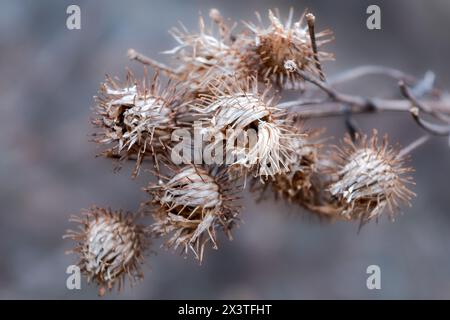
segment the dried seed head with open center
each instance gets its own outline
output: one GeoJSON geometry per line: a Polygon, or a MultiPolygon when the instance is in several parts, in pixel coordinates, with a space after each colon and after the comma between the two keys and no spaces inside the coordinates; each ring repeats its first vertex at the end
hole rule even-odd
{"type": "Polygon", "coordinates": [[[357,135],[355,143],[349,137],[345,137],[343,146],[334,153],[333,158],[337,165],[332,175],[334,182],[330,184],[328,189],[332,196],[339,202],[342,207],[341,215],[349,219],[360,219],[363,224],[373,218],[378,218],[384,210],[388,206],[390,218],[393,219],[394,215],[399,209],[401,202],[405,202],[409,204],[411,199],[415,194],[407,188],[407,184],[413,183],[412,178],[404,175],[414,170],[404,165],[404,160],[395,148],[389,146],[387,136],[384,137],[381,144],[379,144],[377,132],[375,129],[371,138],[364,135],[357,135]]]}
{"type": "MultiPolygon", "coordinates": [[[[307,25],[304,25],[305,12],[297,22],[292,23],[293,15],[293,11],[291,8],[288,20],[283,26],[278,14],[277,16],[269,9],[269,14],[270,26],[264,27],[261,17],[257,14],[260,26],[250,23],[245,23],[253,36],[242,41],[247,48],[247,52],[243,61],[249,69],[256,71],[261,79],[269,79],[275,84],[281,87],[298,87],[302,80],[297,74],[286,71],[284,65],[287,60],[291,60],[295,62],[299,69],[309,72],[316,75],[320,75],[321,71],[317,65],[317,61],[330,60],[333,58],[332,54],[321,51],[317,52],[317,58],[315,55],[312,41],[307,25]]],[[[315,34],[315,44],[318,47],[332,40],[330,30],[326,30],[315,34]]]]}
{"type": "Polygon", "coordinates": [[[175,249],[181,247],[186,255],[191,250],[201,264],[203,258],[205,247],[208,242],[212,242],[213,248],[217,250],[217,240],[216,231],[221,228],[231,240],[231,230],[238,220],[238,208],[235,204],[236,199],[233,192],[234,188],[225,171],[215,168],[208,171],[202,168],[189,166],[181,169],[170,178],[165,178],[157,185],[151,185],[146,189],[152,196],[151,204],[155,208],[153,215],[156,221],[151,228],[153,233],[158,236],[171,235],[166,245],[175,249]]]}
{"type": "Polygon", "coordinates": [[[171,29],[171,33],[179,45],[172,49],[164,52],[172,56],[177,61],[178,66],[170,76],[177,80],[185,83],[189,91],[196,95],[203,92],[208,89],[207,84],[211,82],[218,83],[221,81],[225,81],[230,77],[235,77],[239,74],[240,60],[240,50],[233,45],[234,40],[231,32],[232,28],[227,25],[217,9],[211,9],[210,16],[212,22],[218,27],[218,31],[212,26],[206,28],[204,19],[200,15],[199,22],[199,33],[191,33],[181,24],[182,30],[175,28],[171,29]]]}
{"type": "Polygon", "coordinates": [[[157,75],[151,85],[147,86],[146,81],[138,82],[131,73],[127,73],[127,85],[121,86],[112,79],[108,77],[105,83],[101,85],[95,108],[96,116],[92,123],[102,130],[94,135],[94,141],[100,144],[112,146],[102,155],[123,159],[135,156],[137,161],[134,175],[137,174],[143,158],[148,155],[156,158],[158,152],[163,152],[170,141],[171,132],[175,129],[175,103],[177,95],[173,86],[161,91],[157,75]]]}
{"type": "Polygon", "coordinates": [[[237,169],[264,179],[289,170],[288,165],[292,160],[294,149],[293,143],[296,135],[285,113],[273,105],[274,97],[266,97],[272,93],[269,87],[264,92],[260,93],[257,80],[250,77],[245,84],[235,84],[231,86],[225,85],[223,90],[216,88],[211,89],[212,95],[203,95],[195,108],[197,112],[205,115],[208,134],[214,137],[214,143],[210,144],[208,148],[216,148],[218,144],[225,144],[226,164],[233,170],[237,169]]]}
{"type": "Polygon", "coordinates": [[[68,230],[64,238],[68,238],[78,242],[78,244],[74,250],[69,252],[79,254],[79,260],[78,264],[82,272],[87,276],[88,282],[95,282],[99,287],[99,294],[103,295],[106,289],[111,290],[116,284],[120,291],[125,279],[128,278],[131,284],[143,277],[140,266],[143,262],[143,254],[148,245],[143,226],[135,224],[133,217],[130,213],[124,214],[120,211],[114,211],[93,206],[88,210],[84,211],[82,217],[73,217],[70,221],[79,222],[80,231],[68,230]]]}

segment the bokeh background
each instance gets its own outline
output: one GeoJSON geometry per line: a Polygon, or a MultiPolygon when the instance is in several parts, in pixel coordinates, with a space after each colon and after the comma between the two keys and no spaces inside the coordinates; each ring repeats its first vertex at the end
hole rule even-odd
{"type": "MultiPolygon", "coordinates": [[[[196,29],[199,11],[206,15],[211,7],[219,8],[223,15],[238,20],[254,20],[256,10],[265,13],[267,9],[277,7],[286,15],[291,5],[299,15],[306,6],[316,14],[318,29],[333,28],[336,40],[325,48],[336,53],[336,61],[325,63],[325,71],[331,75],[357,65],[380,64],[405,70],[420,77],[428,70],[436,71],[438,86],[450,88],[450,42],[448,36],[450,25],[450,2],[445,0],[349,1],[168,1],[62,1],[0,0],[0,299],[26,298],[65,299],[97,298],[97,289],[82,282],[82,290],[66,290],[66,267],[75,262],[75,257],[63,253],[72,245],[60,237],[71,226],[67,220],[70,215],[93,204],[135,211],[146,196],[140,189],[149,178],[145,175],[131,181],[129,168],[115,175],[111,162],[94,156],[99,150],[87,140],[93,131],[89,122],[93,96],[106,73],[123,77],[127,66],[136,69],[138,65],[127,60],[126,51],[130,46],[161,60],[166,58],[158,53],[176,45],[167,30],[181,21],[190,28],[196,29]],[[369,4],[378,4],[382,10],[382,30],[370,31],[365,27],[366,9],[369,4]],[[78,4],[82,11],[82,29],[74,32],[66,29],[66,9],[69,4],[78,4]]],[[[300,209],[271,201],[255,204],[251,197],[244,198],[243,225],[234,232],[235,239],[231,242],[221,239],[219,251],[208,251],[203,265],[199,267],[193,259],[184,259],[177,254],[159,249],[159,242],[153,244],[157,255],[149,255],[144,282],[119,294],[109,294],[106,298],[187,299],[207,298],[308,299],[450,298],[450,151],[447,139],[435,138],[413,154],[417,197],[410,208],[392,224],[386,220],[365,226],[358,235],[357,224],[340,223],[326,224],[304,215],[300,209]],[[366,267],[372,264],[380,265],[382,273],[382,290],[366,289],[366,267]]],[[[389,134],[392,140],[407,144],[423,134],[407,115],[389,114],[377,116],[358,116],[359,125],[367,131],[374,127],[389,134]]],[[[370,77],[341,89],[349,92],[363,95],[396,96],[396,82],[370,77]]],[[[329,136],[341,137],[345,130],[342,119],[311,121],[310,127],[327,126],[329,136]]]]}

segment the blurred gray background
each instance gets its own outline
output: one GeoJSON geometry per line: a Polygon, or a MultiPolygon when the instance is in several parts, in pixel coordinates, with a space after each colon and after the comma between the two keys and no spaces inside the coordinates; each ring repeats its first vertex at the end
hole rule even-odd
{"type": "MultiPolygon", "coordinates": [[[[72,245],[60,238],[70,226],[68,216],[93,204],[135,211],[146,196],[140,189],[149,180],[145,174],[133,181],[127,168],[114,175],[111,162],[94,156],[99,151],[88,139],[93,130],[89,124],[90,109],[99,84],[106,73],[123,77],[127,66],[137,69],[138,65],[127,60],[126,51],[130,46],[161,60],[165,58],[158,53],[173,47],[175,42],[166,31],[180,21],[195,31],[199,11],[206,15],[211,7],[219,8],[223,15],[238,20],[255,20],[254,11],[264,12],[277,6],[285,16],[292,5],[299,16],[306,6],[317,15],[317,29],[333,28],[336,40],[324,49],[335,52],[336,61],[325,63],[325,71],[330,75],[357,65],[378,64],[395,67],[419,76],[430,70],[436,71],[438,86],[450,88],[450,44],[448,33],[450,26],[450,2],[445,0],[349,1],[108,1],[10,1],[0,0],[0,299],[59,298],[68,299],[97,298],[97,289],[83,282],[81,291],[65,289],[66,267],[75,262],[75,257],[63,253],[72,245]],[[369,4],[378,4],[382,10],[382,31],[370,31],[365,28],[366,9],[369,4]],[[82,29],[77,31],[66,30],[66,6],[77,3],[82,9],[82,29]]],[[[231,243],[221,238],[219,251],[208,251],[203,265],[158,248],[160,243],[153,243],[157,255],[149,255],[144,282],[119,294],[109,294],[106,298],[145,298],[149,299],[200,298],[308,299],[450,298],[450,151],[445,139],[435,138],[412,155],[418,197],[393,224],[384,219],[379,224],[371,223],[357,233],[357,224],[340,223],[326,224],[301,214],[301,210],[270,201],[257,204],[249,197],[244,200],[243,225],[234,232],[235,239],[231,243]],[[382,273],[382,289],[370,291],[366,288],[366,267],[372,264],[380,265],[382,273]]],[[[389,114],[380,116],[361,116],[357,119],[366,131],[374,127],[404,145],[424,134],[407,115],[389,114]]],[[[396,82],[377,78],[367,78],[343,89],[356,94],[386,96],[396,94],[396,82]]],[[[311,121],[310,127],[327,126],[329,135],[340,137],[345,130],[342,119],[311,121]]]]}

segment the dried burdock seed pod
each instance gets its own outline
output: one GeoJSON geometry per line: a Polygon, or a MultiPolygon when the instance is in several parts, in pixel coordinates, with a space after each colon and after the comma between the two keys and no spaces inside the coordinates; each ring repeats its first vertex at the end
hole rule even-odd
{"type": "Polygon", "coordinates": [[[153,214],[155,222],[151,227],[153,234],[160,236],[170,235],[166,245],[175,249],[181,248],[186,255],[191,250],[201,264],[206,244],[211,241],[213,249],[217,249],[217,230],[222,230],[231,240],[231,229],[237,224],[239,208],[235,203],[237,199],[234,195],[238,188],[231,182],[225,170],[216,168],[209,170],[197,167],[188,166],[178,170],[171,178],[163,178],[158,185],[151,185],[146,189],[152,197],[151,205],[155,208],[153,214]]]}
{"type": "Polygon", "coordinates": [[[123,286],[125,279],[129,279],[131,285],[132,284],[143,277],[140,266],[143,262],[143,256],[144,252],[148,246],[148,242],[143,227],[135,223],[133,216],[129,213],[124,214],[120,211],[114,211],[93,206],[89,209],[83,211],[81,217],[73,217],[71,221],[79,223],[79,231],[68,230],[64,238],[68,238],[78,242],[76,248],[68,252],[78,254],[79,258],[78,265],[87,278],[88,282],[95,282],[99,287],[99,294],[103,295],[107,289],[112,290],[115,285],[120,290],[123,286]]]}
{"type": "Polygon", "coordinates": [[[261,178],[266,179],[280,173],[289,171],[289,165],[292,161],[294,152],[294,144],[296,134],[286,113],[274,106],[274,98],[271,94],[271,89],[267,88],[261,93],[258,87],[258,81],[254,78],[248,78],[245,84],[237,83],[231,86],[225,85],[223,90],[218,88],[211,88],[212,95],[203,95],[196,107],[197,112],[204,114],[206,119],[207,133],[214,137],[214,142],[207,147],[216,149],[218,145],[224,145],[226,157],[225,162],[232,170],[237,169],[261,178]]]}
{"type": "Polygon", "coordinates": [[[232,27],[227,25],[217,9],[212,9],[210,13],[210,17],[213,22],[218,28],[206,27],[203,17],[199,18],[199,33],[191,33],[181,24],[182,29],[174,28],[170,31],[172,35],[178,43],[178,46],[163,53],[171,55],[173,59],[177,61],[177,67],[171,76],[177,80],[185,83],[189,90],[195,94],[203,92],[207,89],[207,83],[212,82],[224,81],[229,77],[235,77],[240,66],[240,53],[239,49],[233,46],[233,38],[231,34],[232,27]]]}
{"type": "Polygon", "coordinates": [[[290,203],[301,204],[306,201],[311,197],[312,177],[317,170],[318,155],[321,145],[316,142],[322,130],[303,131],[297,126],[297,136],[292,141],[292,146],[295,151],[288,166],[290,170],[275,175],[262,185],[258,179],[253,179],[252,191],[260,193],[261,200],[264,196],[268,188],[274,193],[276,199],[281,198],[286,200],[290,203]]]}
{"type": "Polygon", "coordinates": [[[242,40],[246,47],[247,52],[243,60],[248,69],[256,71],[261,79],[268,79],[274,83],[282,87],[298,87],[302,80],[296,73],[289,72],[285,69],[284,65],[287,60],[291,60],[295,62],[299,69],[304,70],[318,76],[322,77],[322,73],[319,61],[330,60],[333,58],[332,54],[320,51],[315,53],[315,49],[332,40],[331,31],[327,30],[317,33],[312,33],[305,21],[305,11],[297,22],[293,23],[293,10],[291,9],[288,19],[284,25],[278,16],[269,10],[269,14],[270,26],[264,27],[261,17],[257,14],[260,26],[250,23],[245,24],[251,32],[252,36],[242,40]]]}
{"type": "Polygon", "coordinates": [[[330,184],[328,189],[332,196],[338,201],[342,208],[340,215],[350,219],[360,219],[362,223],[374,218],[378,218],[388,206],[389,218],[393,219],[402,202],[410,204],[410,200],[415,194],[406,186],[413,183],[412,178],[406,174],[414,170],[405,166],[403,157],[399,156],[399,151],[388,145],[388,140],[386,135],[380,145],[376,129],[370,139],[365,135],[357,135],[354,143],[348,136],[344,138],[343,146],[334,153],[333,158],[336,163],[336,167],[332,175],[334,182],[330,184]]]}
{"type": "Polygon", "coordinates": [[[96,101],[95,111],[96,117],[93,121],[94,125],[102,130],[94,135],[94,142],[111,147],[101,154],[107,156],[122,159],[135,157],[137,162],[134,175],[136,175],[144,157],[148,155],[156,159],[157,154],[164,151],[170,141],[171,133],[176,128],[175,116],[178,94],[173,86],[161,91],[157,74],[151,84],[147,86],[146,81],[137,81],[132,74],[128,72],[126,85],[121,85],[109,77],[101,86],[96,101]]]}

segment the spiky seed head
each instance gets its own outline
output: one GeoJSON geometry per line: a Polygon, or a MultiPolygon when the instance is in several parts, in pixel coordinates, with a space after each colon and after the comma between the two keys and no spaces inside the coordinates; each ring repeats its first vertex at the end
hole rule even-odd
{"type": "Polygon", "coordinates": [[[68,230],[64,238],[68,238],[78,242],[77,246],[70,252],[78,254],[79,258],[78,264],[81,270],[86,276],[89,282],[95,282],[99,287],[100,296],[104,294],[106,289],[112,290],[115,285],[120,290],[124,283],[125,279],[128,278],[131,284],[143,277],[140,266],[143,262],[143,255],[148,243],[143,227],[135,223],[131,214],[93,206],[89,209],[83,211],[81,217],[74,217],[70,220],[79,223],[79,231],[68,230]]]}
{"type": "Polygon", "coordinates": [[[176,126],[174,118],[175,112],[174,108],[175,94],[174,88],[169,88],[165,90],[160,90],[157,76],[151,85],[147,86],[146,81],[138,82],[131,73],[127,73],[127,84],[121,85],[108,77],[105,83],[101,85],[95,108],[96,116],[92,123],[102,130],[95,134],[94,142],[111,147],[102,154],[123,159],[133,156],[137,157],[136,174],[144,156],[150,155],[155,157],[158,152],[162,152],[170,141],[170,135],[176,126]]]}
{"type": "MultiPolygon", "coordinates": [[[[304,22],[305,12],[297,22],[292,23],[293,11],[291,10],[287,21],[283,24],[279,16],[269,10],[269,15],[270,25],[265,28],[258,13],[259,26],[251,23],[246,23],[247,28],[250,30],[252,36],[241,41],[247,46],[247,54],[243,60],[249,69],[255,70],[261,79],[268,79],[279,86],[284,87],[298,87],[302,80],[296,73],[289,72],[285,67],[285,62],[289,60],[292,61],[301,69],[316,75],[320,75],[320,71],[316,66],[310,35],[308,31],[308,27],[304,22]]],[[[333,32],[326,30],[315,34],[316,42],[318,47],[332,40],[330,36],[333,32]]],[[[318,51],[318,57],[319,61],[330,60],[333,58],[332,54],[322,51],[318,51]]]]}
{"type": "Polygon", "coordinates": [[[222,201],[219,191],[219,187],[213,178],[202,170],[190,167],[175,175],[174,177],[167,182],[164,194],[160,200],[165,203],[173,203],[173,204],[185,206],[185,205],[202,208],[220,208],[222,201]]]}
{"type": "Polygon", "coordinates": [[[239,74],[240,62],[240,50],[233,45],[233,41],[231,33],[232,28],[227,25],[217,9],[212,9],[210,13],[210,17],[213,23],[218,26],[218,29],[206,27],[204,19],[200,15],[199,22],[199,33],[189,31],[181,24],[182,29],[174,28],[170,32],[178,44],[175,48],[164,52],[172,57],[177,61],[177,67],[172,77],[179,81],[184,83],[188,91],[192,92],[194,97],[206,91],[209,83],[219,83],[239,74]]]}
{"type": "Polygon", "coordinates": [[[275,197],[284,199],[291,203],[299,204],[301,205],[311,197],[312,177],[317,170],[318,155],[321,145],[316,142],[322,130],[306,131],[302,131],[298,123],[296,127],[297,135],[293,140],[292,145],[295,151],[288,166],[289,170],[285,172],[276,174],[264,184],[259,183],[257,179],[253,179],[252,191],[260,194],[260,198],[263,198],[268,188],[274,193],[275,197]]]}
{"type": "Polygon", "coordinates": [[[271,89],[267,88],[261,93],[258,87],[258,81],[254,78],[249,78],[245,84],[236,82],[231,86],[226,85],[224,89],[211,88],[212,95],[203,95],[196,107],[196,111],[205,115],[207,130],[213,137],[224,137],[227,141],[217,139],[208,147],[215,148],[220,143],[224,144],[227,149],[233,149],[234,162],[228,164],[232,170],[236,169],[240,171],[248,172],[255,176],[265,179],[279,173],[289,170],[288,166],[294,153],[293,140],[296,135],[287,118],[286,114],[275,106],[273,102],[274,98],[267,98],[271,89]],[[243,143],[237,143],[241,137],[246,137],[243,143]]]}
{"type": "Polygon", "coordinates": [[[393,219],[394,215],[399,209],[401,202],[409,203],[415,194],[408,189],[407,185],[413,183],[412,178],[406,174],[414,170],[409,167],[405,166],[403,157],[399,157],[399,151],[389,145],[386,135],[380,143],[375,129],[371,137],[364,135],[357,135],[354,143],[348,136],[344,138],[343,146],[334,153],[333,158],[336,162],[336,166],[333,176],[334,181],[328,188],[332,196],[337,199],[342,207],[341,215],[351,219],[360,219],[362,223],[374,218],[378,218],[383,212],[387,206],[389,215],[393,219]]]}
{"type": "Polygon", "coordinates": [[[236,199],[230,192],[233,188],[225,171],[216,169],[208,170],[202,168],[189,166],[183,168],[170,178],[163,180],[157,185],[150,185],[147,190],[152,196],[152,205],[155,209],[153,213],[156,222],[152,226],[152,232],[159,236],[171,235],[166,245],[175,249],[181,248],[186,255],[191,250],[201,264],[206,244],[211,241],[213,249],[217,249],[217,240],[216,231],[220,229],[231,239],[231,230],[238,220],[238,208],[235,204],[236,199]]]}

